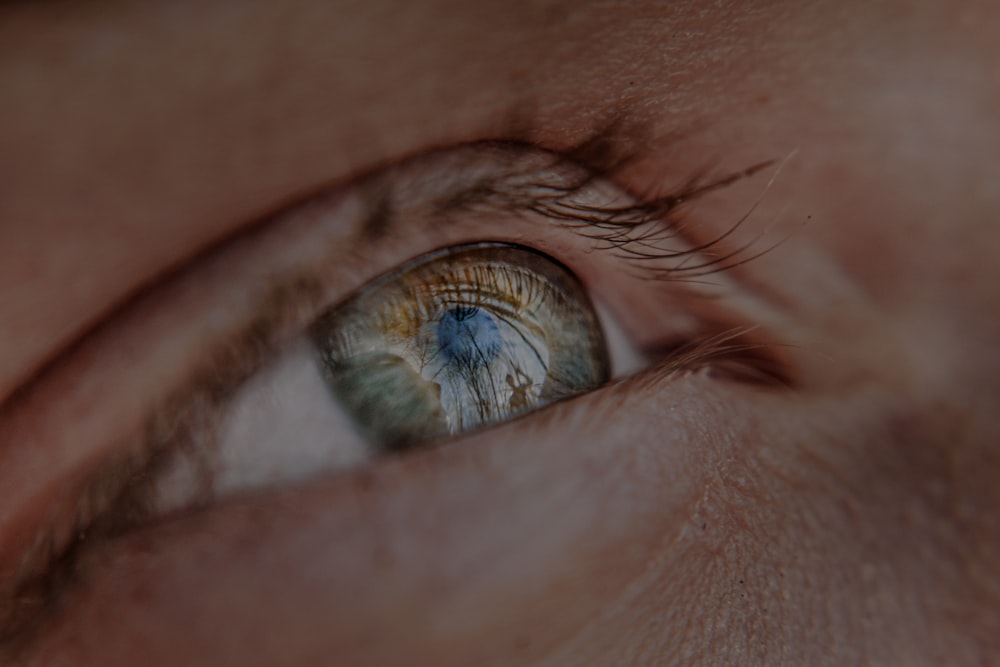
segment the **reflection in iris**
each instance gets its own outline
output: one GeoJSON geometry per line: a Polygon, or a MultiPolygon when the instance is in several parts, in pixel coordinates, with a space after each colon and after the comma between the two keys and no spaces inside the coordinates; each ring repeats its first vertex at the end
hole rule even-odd
{"type": "Polygon", "coordinates": [[[594,387],[608,379],[608,360],[602,333],[588,297],[572,274],[548,257],[530,249],[507,244],[479,244],[442,250],[425,256],[380,279],[318,319],[311,330],[328,386],[364,434],[380,447],[395,449],[499,421],[594,387]]]}

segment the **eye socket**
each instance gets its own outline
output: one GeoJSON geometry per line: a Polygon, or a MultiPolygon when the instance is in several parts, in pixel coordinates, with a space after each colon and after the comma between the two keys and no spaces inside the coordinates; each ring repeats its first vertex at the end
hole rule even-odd
{"type": "MultiPolygon", "coordinates": [[[[727,334],[742,319],[697,296],[696,284],[685,282],[738,264],[745,248],[723,252],[726,236],[700,243],[673,208],[752,173],[755,169],[639,201],[600,174],[543,150],[489,143],[418,157],[285,211],[210,254],[125,307],[34,383],[13,415],[0,415],[0,440],[19,440],[12,453],[34,452],[36,459],[4,458],[8,506],[23,508],[7,525],[23,528],[0,564],[19,563],[17,575],[0,580],[0,634],[6,626],[5,600],[18,617],[34,618],[37,603],[80,554],[106,540],[172,514],[208,507],[235,495],[269,489],[369,463],[378,450],[460,431],[449,429],[398,437],[365,437],[357,432],[384,419],[385,411],[363,420],[339,408],[322,373],[324,351],[332,361],[354,357],[322,337],[347,326],[348,303],[358,306],[352,321],[376,322],[380,311],[385,325],[369,326],[380,337],[393,318],[435,301],[430,291],[418,289],[391,308],[384,288],[396,281],[414,280],[439,287],[438,308],[422,315],[427,331],[454,361],[469,357],[467,342],[493,337],[490,323],[470,337],[468,328],[477,315],[487,313],[504,341],[494,305],[517,295],[515,276],[538,291],[533,317],[549,354],[542,383],[500,370],[488,377],[501,383],[493,409],[460,425],[490,424],[602,383],[645,368],[653,375],[732,361],[738,375],[778,377],[770,356],[751,357],[742,335],[727,334]],[[458,269],[484,265],[495,264],[470,288],[458,269]],[[60,428],[68,414],[99,417],[70,432],[60,428]],[[36,500],[47,496],[60,499],[35,517],[36,500]],[[588,296],[603,308],[599,327],[588,296]],[[445,248],[413,260],[415,252],[445,248]],[[100,401],[95,405],[93,387],[100,386],[100,401]],[[383,278],[371,277],[395,265],[383,278]]],[[[362,369],[357,375],[373,394],[380,388],[362,369]]],[[[459,381],[455,393],[469,392],[459,381]]]]}
{"type": "Polygon", "coordinates": [[[500,421],[605,383],[610,369],[602,332],[586,293],[569,271],[540,253],[510,244],[476,244],[438,251],[418,259],[369,286],[319,319],[311,330],[328,385],[357,427],[382,449],[401,449],[424,441],[500,421]]]}

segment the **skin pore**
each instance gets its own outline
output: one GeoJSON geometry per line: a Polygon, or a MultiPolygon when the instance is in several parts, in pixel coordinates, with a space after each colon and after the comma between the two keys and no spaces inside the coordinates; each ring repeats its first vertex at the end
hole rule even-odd
{"type": "MultiPolygon", "coordinates": [[[[1000,10],[990,2],[795,3],[604,2],[188,2],[13,3],[0,10],[0,585],[8,595],[34,536],[49,522],[71,535],[83,483],[131,451],[154,410],[270,302],[275,340],[308,325],[309,314],[424,252],[459,243],[500,240],[535,246],[573,269],[631,337],[656,343],[674,334],[743,328],[788,370],[787,388],[729,380],[720,372],[644,373],[454,442],[220,499],[208,507],[157,518],[111,537],[81,538],[72,578],[6,652],[3,663],[41,665],[357,665],[984,664],[1000,653],[999,449],[1000,312],[999,81],[995,69],[1000,10]],[[701,174],[720,176],[773,160],[774,165],[688,204],[681,229],[692,246],[715,239],[753,212],[718,249],[775,249],[700,284],[637,281],[567,231],[520,212],[451,215],[454,224],[436,224],[420,193],[448,176],[448,156],[467,144],[516,141],[518,161],[541,150],[564,154],[640,200],[674,191],[701,174]],[[392,231],[375,240],[359,232],[368,218],[350,199],[374,182],[400,189],[392,231]],[[282,291],[319,271],[323,278],[294,303],[282,291]],[[286,207],[329,190],[323,214],[286,207]],[[705,326],[670,325],[677,311],[705,326]]],[[[282,441],[336,439],[293,421],[282,441]]]]}

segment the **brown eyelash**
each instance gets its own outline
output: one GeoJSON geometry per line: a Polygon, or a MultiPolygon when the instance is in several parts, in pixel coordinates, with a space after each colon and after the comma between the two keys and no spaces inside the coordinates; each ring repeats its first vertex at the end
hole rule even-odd
{"type": "Polygon", "coordinates": [[[774,343],[755,340],[756,326],[738,326],[684,344],[672,350],[662,363],[643,376],[640,381],[654,384],[669,376],[706,370],[725,378],[767,387],[778,387],[784,389],[793,389],[798,385],[789,368],[773,354],[774,343]]]}
{"type": "MultiPolygon", "coordinates": [[[[741,225],[745,217],[721,235],[693,247],[672,250],[662,245],[680,234],[681,223],[674,217],[680,207],[773,165],[773,159],[720,177],[709,178],[706,170],[690,178],[678,191],[619,206],[582,205],[581,192],[600,179],[609,178],[639,157],[639,153],[616,151],[615,129],[603,130],[553,159],[550,166],[512,172],[462,189],[437,202],[442,213],[469,208],[489,208],[506,213],[533,212],[603,244],[603,248],[628,260],[643,276],[655,279],[693,279],[736,266],[762,254],[747,254],[750,244],[701,263],[685,266],[684,262],[720,244],[741,225]],[[554,168],[560,165],[575,165],[573,179],[554,168]]],[[[143,480],[149,479],[170,454],[166,444],[176,443],[179,438],[165,436],[158,427],[166,413],[182,431],[200,408],[221,406],[265,358],[274,341],[275,330],[290,319],[280,312],[287,304],[287,285],[265,301],[259,318],[248,326],[237,345],[227,340],[221,351],[152,416],[143,447],[117,465],[103,467],[100,476],[87,484],[72,524],[62,523],[63,531],[47,525],[35,541],[31,561],[36,565],[12,586],[13,595],[0,600],[0,656],[25,642],[77,573],[79,555],[93,542],[118,535],[146,516],[143,480]],[[234,350],[239,350],[240,360],[234,364],[234,350]],[[178,414],[189,414],[187,420],[177,419],[178,414]]],[[[739,342],[746,331],[713,341],[705,340],[687,350],[676,350],[665,368],[672,373],[752,350],[751,345],[739,342]]],[[[391,223],[395,206],[391,189],[372,198],[363,233],[365,237],[380,236],[391,223]]],[[[486,142],[482,145],[512,152],[538,147],[512,142],[486,142]]],[[[762,370],[762,376],[782,377],[781,372],[762,370]]],[[[314,301],[319,287],[311,285],[314,301]]]]}
{"type": "MultiPolygon", "coordinates": [[[[601,179],[614,180],[616,174],[640,158],[639,153],[615,153],[607,146],[614,138],[602,133],[561,155],[554,155],[552,164],[525,170],[516,170],[479,181],[439,201],[437,213],[446,214],[459,210],[493,210],[504,213],[533,213],[559,223],[590,240],[599,242],[598,250],[613,253],[637,269],[635,277],[646,279],[691,281],[738,267],[766,255],[788,240],[783,238],[761,249],[757,247],[766,232],[734,249],[727,250],[716,256],[708,256],[747,223],[763,197],[763,193],[735,223],[713,238],[695,243],[683,238],[687,223],[678,216],[683,206],[777,165],[775,174],[763,189],[766,194],[781,167],[778,159],[769,159],[739,170],[713,176],[710,169],[702,168],[671,193],[642,197],[621,205],[584,203],[581,196],[589,186],[601,179]],[[570,178],[558,167],[568,165],[584,171],[570,178]],[[669,244],[679,238],[683,241],[678,248],[669,244]],[[704,260],[694,264],[688,263],[697,257],[704,260]],[[577,156],[587,161],[577,162],[577,156]]],[[[369,225],[381,232],[388,226],[387,217],[392,209],[392,193],[380,189],[380,194],[369,205],[372,212],[369,225]]],[[[502,151],[535,148],[518,142],[500,141],[485,143],[502,151]]]]}

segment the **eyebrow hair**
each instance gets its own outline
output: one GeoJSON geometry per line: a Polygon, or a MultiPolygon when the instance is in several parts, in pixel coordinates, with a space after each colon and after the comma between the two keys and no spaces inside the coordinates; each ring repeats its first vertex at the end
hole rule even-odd
{"type": "MultiPolygon", "coordinates": [[[[211,350],[199,358],[185,378],[148,414],[142,432],[126,437],[126,444],[112,449],[126,454],[105,460],[81,486],[79,510],[66,526],[42,525],[26,556],[30,565],[0,602],[0,652],[25,645],[43,623],[54,602],[77,581],[79,557],[91,547],[152,519],[150,503],[158,472],[186,453],[182,442],[208,447],[232,397],[275,351],[285,330],[300,320],[302,311],[313,311],[313,320],[325,311],[323,284],[307,269],[283,275],[269,284],[250,317],[233,337],[216,341],[211,350]]],[[[673,192],[623,204],[585,205],[578,200],[580,193],[600,179],[607,179],[642,156],[628,135],[641,136],[619,119],[562,154],[552,153],[549,163],[528,168],[500,170],[493,178],[478,180],[450,189],[430,203],[440,215],[466,210],[536,214],[585,237],[605,242],[606,249],[631,259],[637,268],[662,278],[687,279],[726,269],[731,253],[711,263],[683,266],[683,260],[724,240],[732,230],[708,242],[655,254],[655,243],[677,235],[677,221],[671,217],[680,207],[702,196],[760,172],[773,160],[711,178],[705,169],[694,175],[673,192]],[[655,270],[653,259],[679,264],[655,270]],[[567,179],[567,166],[575,175],[567,179]]],[[[360,177],[346,187],[379,181],[367,195],[359,232],[360,238],[374,241],[398,227],[400,207],[390,172],[401,165],[393,165],[360,177]]],[[[238,237],[251,236],[323,197],[322,193],[259,221],[193,260],[196,264],[222,252],[238,237]]],[[[84,338],[98,336],[140,301],[161,287],[162,282],[145,289],[84,338]]],[[[540,150],[529,143],[503,140],[469,144],[516,157],[521,150],[540,150]]],[[[189,271],[190,263],[176,273],[189,271]]]]}

